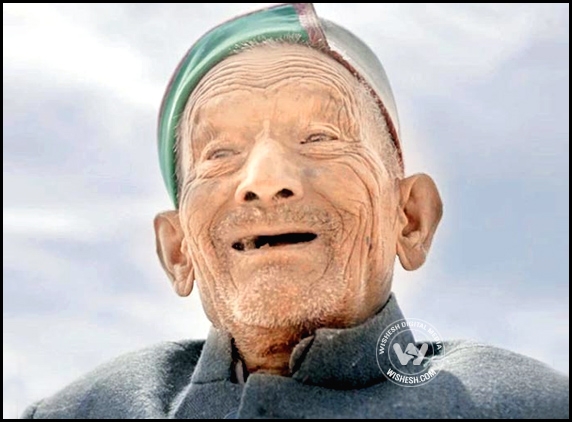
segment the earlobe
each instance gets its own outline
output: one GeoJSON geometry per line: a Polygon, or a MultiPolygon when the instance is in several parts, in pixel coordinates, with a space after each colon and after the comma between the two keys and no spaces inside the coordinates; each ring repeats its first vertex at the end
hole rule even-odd
{"type": "Polygon", "coordinates": [[[190,271],[187,267],[179,267],[179,266],[175,268],[175,272],[178,273],[175,278],[173,285],[175,291],[179,296],[184,297],[188,296],[192,291],[194,283],[194,271],[191,265],[190,271]]]}
{"type": "Polygon", "coordinates": [[[400,181],[400,187],[399,232],[397,238],[397,253],[404,270],[414,270],[420,267],[425,261],[432,242],[433,237],[442,216],[442,202],[435,183],[427,174],[416,174],[400,181]]]}
{"type": "Polygon", "coordinates": [[[154,220],[157,253],[162,266],[172,283],[175,291],[179,296],[187,296],[191,293],[194,282],[194,273],[192,261],[187,250],[184,238],[184,233],[180,224],[179,215],[177,211],[167,211],[157,215],[154,220]]]}

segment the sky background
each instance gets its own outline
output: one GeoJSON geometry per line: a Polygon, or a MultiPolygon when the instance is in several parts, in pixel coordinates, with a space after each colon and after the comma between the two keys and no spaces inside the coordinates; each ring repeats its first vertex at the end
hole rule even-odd
{"type": "MultiPolygon", "coordinates": [[[[156,258],[152,222],[155,213],[172,207],[161,180],[156,151],[156,117],[164,89],[175,66],[193,42],[214,25],[259,6],[246,4],[3,5],[3,417],[16,417],[33,401],[54,393],[85,372],[117,355],[165,340],[204,338],[209,327],[196,293],[183,300],[175,295],[156,258]]],[[[569,4],[523,5],[317,4],[318,15],[340,23],[365,40],[380,58],[391,81],[399,110],[407,174],[424,171],[435,178],[444,201],[444,216],[426,265],[412,274],[397,270],[393,287],[406,316],[430,321],[445,338],[471,338],[529,355],[568,374],[569,342],[569,4]]]]}

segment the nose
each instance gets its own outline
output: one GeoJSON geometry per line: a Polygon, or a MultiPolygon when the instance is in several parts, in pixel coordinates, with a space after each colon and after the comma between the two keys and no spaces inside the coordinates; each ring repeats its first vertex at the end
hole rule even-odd
{"type": "Polygon", "coordinates": [[[282,146],[276,142],[270,141],[263,141],[255,145],[251,151],[245,166],[242,179],[235,192],[235,201],[240,204],[253,203],[270,206],[279,202],[299,200],[303,197],[303,189],[299,171],[282,146]]]}

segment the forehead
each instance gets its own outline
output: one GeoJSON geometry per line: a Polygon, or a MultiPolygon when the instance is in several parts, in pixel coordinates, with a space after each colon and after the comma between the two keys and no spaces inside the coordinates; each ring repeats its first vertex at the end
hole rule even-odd
{"type": "MultiPolygon", "coordinates": [[[[239,89],[211,97],[194,110],[191,121],[192,126],[191,130],[193,135],[201,133],[203,129],[211,129],[240,130],[246,133],[252,131],[256,132],[261,122],[271,123],[274,127],[283,126],[290,127],[307,125],[311,123],[328,122],[340,126],[344,126],[356,116],[352,111],[352,102],[327,87],[316,86],[306,82],[300,83],[291,81],[281,87],[274,87],[260,93],[255,90],[239,89]]],[[[198,139],[193,136],[193,143],[198,139]]]]}
{"type": "Polygon", "coordinates": [[[279,45],[260,45],[227,58],[209,71],[192,94],[188,105],[194,113],[202,110],[207,103],[213,103],[237,97],[246,92],[249,95],[259,97],[273,91],[284,91],[285,95],[293,96],[285,87],[297,86],[306,94],[311,93],[318,97],[324,97],[331,100],[342,101],[355,98],[360,84],[343,66],[324,54],[311,48],[299,45],[277,44],[279,45]]]}

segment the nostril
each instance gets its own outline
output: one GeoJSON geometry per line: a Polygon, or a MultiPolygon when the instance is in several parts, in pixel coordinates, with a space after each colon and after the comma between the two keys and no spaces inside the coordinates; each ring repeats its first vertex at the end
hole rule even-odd
{"type": "Polygon", "coordinates": [[[294,193],[289,189],[283,189],[276,193],[276,198],[288,198],[294,195],[294,193]]]}
{"type": "Polygon", "coordinates": [[[253,192],[249,191],[245,193],[244,200],[247,201],[252,201],[258,199],[258,196],[253,192]]]}

